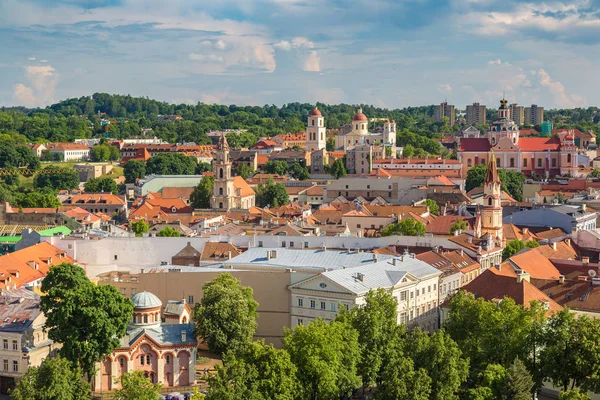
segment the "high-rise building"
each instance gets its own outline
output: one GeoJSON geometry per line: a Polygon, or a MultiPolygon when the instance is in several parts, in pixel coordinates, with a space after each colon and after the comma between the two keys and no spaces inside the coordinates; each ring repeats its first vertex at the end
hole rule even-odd
{"type": "Polygon", "coordinates": [[[512,103],[514,104],[510,104],[509,108],[510,112],[510,119],[518,125],[523,125],[524,123],[524,106],[520,106],[516,103],[512,103]]]}
{"type": "Polygon", "coordinates": [[[450,126],[453,126],[455,122],[455,106],[451,105],[446,102],[440,103],[442,104],[434,106],[434,121],[441,121],[446,116],[449,120],[450,126]]]}
{"type": "Polygon", "coordinates": [[[474,103],[471,105],[466,105],[466,118],[467,124],[474,125],[482,125],[486,123],[486,106],[478,103],[474,103]]]}
{"type": "Polygon", "coordinates": [[[550,121],[545,121],[541,123],[542,129],[542,136],[546,137],[550,137],[552,135],[553,123],[550,121]]]}
{"type": "Polygon", "coordinates": [[[525,107],[524,112],[524,123],[532,125],[541,125],[544,119],[544,108],[536,105],[532,103],[531,107],[525,107]]]}

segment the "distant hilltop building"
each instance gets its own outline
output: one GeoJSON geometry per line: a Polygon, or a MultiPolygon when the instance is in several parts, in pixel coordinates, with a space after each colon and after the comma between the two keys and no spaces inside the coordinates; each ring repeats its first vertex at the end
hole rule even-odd
{"type": "Polygon", "coordinates": [[[451,105],[446,102],[440,103],[442,104],[434,106],[434,121],[441,121],[445,117],[447,117],[449,121],[449,125],[452,126],[455,124],[455,106],[451,105]]]}
{"type": "Polygon", "coordinates": [[[542,124],[544,117],[544,108],[533,104],[529,107],[525,107],[524,112],[524,124],[537,125],[542,124]]]}
{"type": "Polygon", "coordinates": [[[510,104],[509,109],[510,112],[509,116],[512,121],[516,124],[520,126],[524,124],[525,119],[524,108],[523,106],[520,106],[516,103],[512,103],[514,104],[510,104]]]}
{"type": "Polygon", "coordinates": [[[481,105],[478,103],[474,103],[471,105],[466,105],[466,123],[472,125],[482,125],[486,123],[486,112],[487,110],[485,105],[481,105]]]}

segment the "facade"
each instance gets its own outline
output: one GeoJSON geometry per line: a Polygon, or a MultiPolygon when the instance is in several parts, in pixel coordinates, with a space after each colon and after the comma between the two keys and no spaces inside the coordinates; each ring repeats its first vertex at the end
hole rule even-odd
{"type": "Polygon", "coordinates": [[[347,150],[346,163],[346,168],[349,173],[353,173],[363,175],[370,174],[372,169],[373,153],[374,146],[365,144],[361,145],[357,145],[347,150]]]}
{"type": "Polygon", "coordinates": [[[304,132],[300,132],[295,134],[280,134],[273,137],[272,140],[280,145],[282,149],[286,149],[296,147],[304,148],[306,144],[306,136],[304,132]]]}
{"type": "Polygon", "coordinates": [[[484,125],[486,122],[486,106],[478,103],[474,103],[471,105],[466,105],[466,120],[467,124],[472,125],[484,125]]]}
{"type": "Polygon", "coordinates": [[[85,160],[89,159],[90,148],[86,144],[74,143],[49,143],[46,150],[53,154],[59,154],[60,158],[64,161],[77,160],[85,160]]]}
{"type": "Polygon", "coordinates": [[[510,104],[509,108],[510,112],[510,118],[516,125],[520,126],[524,124],[525,122],[524,106],[520,106],[516,103],[512,103],[514,104],[510,104]]]}
{"type": "Polygon", "coordinates": [[[432,331],[438,328],[438,316],[437,312],[439,304],[438,287],[440,271],[415,258],[415,254],[407,254],[388,260],[378,261],[377,254],[373,254],[373,262],[360,266],[344,268],[325,272],[290,285],[291,296],[290,327],[306,324],[319,317],[329,321],[334,319],[340,306],[350,308],[364,304],[364,296],[371,290],[382,288],[390,292],[398,300],[397,323],[415,326],[419,326],[427,330],[432,331]]]}
{"type": "Polygon", "coordinates": [[[483,205],[481,208],[482,234],[489,234],[497,242],[502,242],[503,238],[502,216],[501,193],[501,182],[498,175],[497,166],[492,157],[489,162],[484,181],[484,188],[483,205]]]}
{"type": "Polygon", "coordinates": [[[353,118],[350,131],[348,132],[339,134],[335,136],[335,145],[336,149],[346,151],[358,145],[374,145],[378,144],[391,150],[391,157],[395,157],[396,151],[396,124],[394,120],[384,120],[383,133],[373,133],[368,131],[368,118],[362,112],[361,108],[353,118]]]}
{"type": "Polygon", "coordinates": [[[544,119],[544,108],[533,104],[529,107],[525,107],[524,112],[524,124],[535,125],[541,125],[544,119]]]}
{"type": "Polygon", "coordinates": [[[455,122],[455,105],[450,105],[446,102],[440,103],[442,104],[434,106],[434,121],[441,121],[444,117],[448,118],[450,126],[453,126],[455,122]]]}
{"type": "Polygon", "coordinates": [[[40,309],[40,297],[27,289],[12,290],[6,290],[1,294],[0,315],[0,394],[6,394],[27,371],[31,367],[36,367],[40,365],[44,358],[54,354],[56,346],[43,329],[45,318],[40,309]]]}
{"type": "Polygon", "coordinates": [[[164,312],[165,322],[161,323],[162,305],[160,299],[150,292],[139,292],[131,297],[134,304],[134,314],[128,327],[126,335],[121,339],[120,344],[105,360],[100,363],[95,380],[95,391],[102,391],[114,390],[120,387],[118,380],[124,373],[136,370],[142,370],[153,383],[162,383],[162,387],[188,386],[195,383],[195,370],[197,346],[193,324],[182,321],[189,321],[189,309],[184,302],[169,302],[164,312]]]}
{"type": "Polygon", "coordinates": [[[309,116],[306,131],[306,150],[311,151],[324,149],[326,146],[326,129],[325,127],[324,118],[316,106],[309,116]]]}
{"type": "Polygon", "coordinates": [[[427,195],[426,190],[420,189],[427,184],[428,179],[409,179],[402,177],[390,177],[389,174],[386,178],[360,177],[354,177],[346,176],[328,184],[324,190],[323,195],[324,202],[330,202],[341,196],[349,200],[353,200],[360,197],[370,200],[380,197],[392,205],[409,205],[414,201],[423,200],[427,195]]]}
{"type": "Polygon", "coordinates": [[[247,209],[255,205],[255,194],[253,189],[240,177],[232,177],[232,163],[229,156],[229,147],[225,135],[222,135],[216,148],[214,154],[213,165],[215,172],[215,178],[211,200],[211,208],[220,210],[241,209],[247,209]]]}
{"type": "Polygon", "coordinates": [[[127,203],[124,196],[116,195],[109,193],[84,193],[80,194],[70,195],[63,201],[63,205],[67,206],[76,206],[92,213],[103,213],[108,215],[112,215],[116,213],[127,213],[127,203]]]}
{"type": "Polygon", "coordinates": [[[523,172],[527,176],[535,175],[540,176],[570,175],[574,177],[577,173],[577,148],[574,141],[574,134],[568,132],[558,137],[539,138],[531,137],[520,137],[519,127],[510,118],[510,111],[507,106],[507,101],[503,99],[498,112],[498,120],[493,123],[484,138],[459,138],[459,146],[458,159],[462,164],[464,176],[471,167],[480,164],[487,164],[491,157],[495,157],[497,168],[510,169],[523,172]]]}

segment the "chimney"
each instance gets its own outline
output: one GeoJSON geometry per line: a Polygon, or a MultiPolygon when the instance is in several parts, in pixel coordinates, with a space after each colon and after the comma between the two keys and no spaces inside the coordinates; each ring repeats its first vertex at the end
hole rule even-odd
{"type": "Polygon", "coordinates": [[[571,242],[570,238],[566,238],[564,242],[569,246],[571,246],[571,242]]]}
{"type": "Polygon", "coordinates": [[[588,265],[590,262],[590,260],[589,256],[584,256],[583,258],[582,256],[582,261],[583,265],[588,265]]]}
{"type": "Polygon", "coordinates": [[[521,283],[524,281],[530,282],[530,274],[522,270],[521,270],[517,272],[517,283],[521,283]]]}
{"type": "Polygon", "coordinates": [[[187,332],[184,330],[182,330],[181,333],[181,341],[182,343],[186,343],[187,341],[187,332]]]}
{"type": "Polygon", "coordinates": [[[464,252],[462,248],[458,251],[460,251],[460,256],[463,257],[464,256],[464,252]]]}
{"type": "Polygon", "coordinates": [[[267,250],[267,260],[270,260],[271,258],[271,251],[269,250],[267,250]]]}
{"type": "Polygon", "coordinates": [[[323,251],[327,250],[325,243],[324,245],[323,243],[322,248],[323,251]]]}
{"type": "Polygon", "coordinates": [[[498,271],[502,271],[500,270],[502,269],[501,264],[496,264],[495,266],[498,271]]]}
{"type": "Polygon", "coordinates": [[[229,261],[232,257],[232,252],[230,251],[228,251],[228,259],[229,261]]]}
{"type": "Polygon", "coordinates": [[[373,253],[373,257],[372,258],[373,262],[377,262],[378,260],[378,258],[377,253],[373,253]]]}
{"type": "Polygon", "coordinates": [[[557,244],[558,243],[554,242],[550,245],[552,245],[552,248],[555,252],[557,249],[557,244]]]}
{"type": "Polygon", "coordinates": [[[559,278],[558,283],[560,284],[564,284],[565,282],[565,277],[564,275],[560,275],[559,278]]]}
{"type": "Polygon", "coordinates": [[[523,228],[523,235],[525,235],[529,233],[529,229],[527,228],[523,228]]]}

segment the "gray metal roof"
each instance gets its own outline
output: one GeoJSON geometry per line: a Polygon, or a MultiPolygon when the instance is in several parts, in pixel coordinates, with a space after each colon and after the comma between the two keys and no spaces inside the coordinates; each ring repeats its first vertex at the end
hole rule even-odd
{"type": "Polygon", "coordinates": [[[393,261],[387,260],[362,266],[326,272],[322,274],[324,276],[355,294],[363,294],[372,289],[393,287],[407,278],[414,277],[418,279],[441,274],[441,272],[422,261],[405,255],[404,260],[400,257],[396,259],[396,266],[393,261]]]}
{"type": "Polygon", "coordinates": [[[149,292],[145,291],[144,292],[140,292],[133,295],[131,299],[133,301],[135,309],[144,309],[149,308],[162,307],[162,303],[160,299],[155,295],[149,292]]]}
{"type": "Polygon", "coordinates": [[[174,315],[178,315],[178,316],[182,314],[185,308],[185,302],[183,301],[168,300],[167,305],[166,305],[164,310],[164,314],[174,315]]]}
{"type": "Polygon", "coordinates": [[[158,326],[150,328],[136,328],[128,331],[126,335],[120,340],[120,347],[123,348],[129,347],[140,337],[145,334],[158,343],[167,345],[176,344],[196,344],[197,341],[194,335],[194,324],[163,324],[158,326]],[[186,341],[183,343],[181,335],[182,331],[186,331],[186,341]]]}
{"type": "Polygon", "coordinates": [[[384,255],[365,252],[360,252],[344,250],[300,249],[255,247],[249,249],[245,252],[231,259],[224,262],[224,266],[233,266],[250,265],[254,267],[279,268],[306,269],[318,271],[323,271],[354,267],[362,265],[370,265],[382,260],[388,260],[394,258],[390,255],[384,255]],[[270,259],[268,256],[269,252],[271,255],[270,259]],[[376,261],[373,257],[377,257],[376,261]]]}

